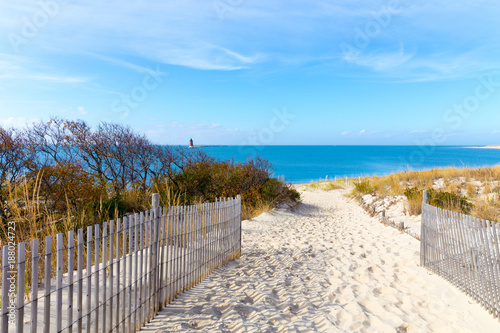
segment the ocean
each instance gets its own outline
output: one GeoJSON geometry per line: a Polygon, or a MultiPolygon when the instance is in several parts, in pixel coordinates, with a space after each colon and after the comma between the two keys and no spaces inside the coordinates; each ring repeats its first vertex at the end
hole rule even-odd
{"type": "Polygon", "coordinates": [[[352,177],[378,175],[385,175],[395,172],[413,170],[423,170],[441,167],[475,167],[492,166],[500,164],[500,149],[476,149],[452,146],[208,146],[199,148],[219,159],[233,159],[238,162],[243,162],[250,157],[260,156],[268,160],[272,163],[274,171],[273,177],[284,177],[289,183],[306,183],[326,178],[331,179],[335,177],[352,177]]]}

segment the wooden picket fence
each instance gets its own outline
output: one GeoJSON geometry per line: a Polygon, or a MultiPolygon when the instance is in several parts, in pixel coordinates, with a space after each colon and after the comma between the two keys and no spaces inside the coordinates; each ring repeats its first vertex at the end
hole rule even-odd
{"type": "Polygon", "coordinates": [[[421,265],[430,269],[437,274],[445,278],[468,295],[473,298],[492,314],[497,319],[500,315],[500,234],[499,225],[495,222],[488,221],[438,208],[427,204],[427,196],[424,192],[424,201],[422,205],[421,246],[421,265]]]}
{"type": "Polygon", "coordinates": [[[239,196],[231,199],[222,199],[212,203],[188,206],[157,207],[153,199],[153,210],[127,216],[117,220],[77,230],[75,243],[75,233],[71,230],[67,235],[57,234],[55,241],[55,250],[50,236],[45,239],[45,254],[39,254],[39,239],[17,244],[17,261],[12,263],[13,248],[5,245],[2,252],[1,333],[12,332],[135,332],[178,295],[194,286],[214,270],[241,255],[241,200],[239,196]],[[11,276],[15,276],[16,289],[12,287],[11,276]],[[13,305],[11,292],[18,298],[13,305]]]}

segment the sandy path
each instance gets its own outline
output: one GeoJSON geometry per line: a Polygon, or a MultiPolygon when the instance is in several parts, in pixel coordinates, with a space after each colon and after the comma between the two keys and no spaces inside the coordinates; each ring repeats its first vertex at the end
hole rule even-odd
{"type": "Polygon", "coordinates": [[[354,203],[348,203],[340,191],[326,192],[303,192],[303,205],[294,212],[279,210],[243,223],[243,254],[241,258],[218,270],[196,287],[182,295],[158,315],[143,331],[152,332],[200,331],[205,332],[471,332],[500,332],[500,323],[470,299],[443,279],[419,267],[419,242],[411,237],[383,225],[369,216],[354,203]]]}

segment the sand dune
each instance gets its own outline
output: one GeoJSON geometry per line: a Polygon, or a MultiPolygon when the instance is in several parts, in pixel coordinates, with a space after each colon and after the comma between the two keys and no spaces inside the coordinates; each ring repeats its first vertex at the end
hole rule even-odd
{"type": "Polygon", "coordinates": [[[419,242],[410,236],[383,225],[377,219],[369,217],[355,202],[348,203],[341,190],[328,192],[303,192],[303,203],[295,212],[280,210],[264,214],[250,221],[243,221],[243,254],[241,258],[216,271],[199,285],[182,295],[158,315],[143,331],[154,332],[200,331],[205,332],[458,332],[500,332],[500,321],[496,320],[478,305],[443,279],[418,266],[419,260],[419,242]]]}

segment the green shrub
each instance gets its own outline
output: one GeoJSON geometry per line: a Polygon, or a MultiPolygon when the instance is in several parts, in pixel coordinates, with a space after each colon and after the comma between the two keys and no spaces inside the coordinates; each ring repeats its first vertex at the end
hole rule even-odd
{"type": "Polygon", "coordinates": [[[127,204],[122,198],[118,197],[114,197],[109,200],[103,201],[102,203],[98,203],[94,204],[94,210],[99,212],[99,216],[102,220],[106,220],[113,219],[116,217],[120,217],[124,215],[127,211],[127,204]]]}
{"type": "MultiPolygon", "coordinates": [[[[473,204],[468,201],[467,197],[460,196],[454,193],[429,189],[428,192],[428,202],[430,205],[445,209],[459,212],[465,214],[470,214],[473,204]]],[[[407,197],[409,206],[408,210],[411,215],[417,215],[421,213],[421,203],[423,199],[423,191],[415,187],[411,188],[406,188],[403,194],[407,197]]]]}
{"type": "Polygon", "coordinates": [[[458,195],[454,193],[448,192],[436,191],[431,188],[428,192],[428,202],[432,205],[441,208],[460,212],[464,214],[470,214],[473,204],[467,201],[467,197],[463,197],[458,195]]]}

